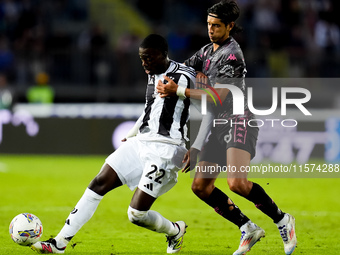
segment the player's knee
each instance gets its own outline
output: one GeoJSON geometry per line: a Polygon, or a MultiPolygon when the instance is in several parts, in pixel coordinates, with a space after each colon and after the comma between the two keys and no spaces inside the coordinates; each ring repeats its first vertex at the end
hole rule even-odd
{"type": "Polygon", "coordinates": [[[113,189],[122,185],[122,183],[119,178],[115,171],[107,164],[104,164],[101,170],[97,176],[91,181],[88,187],[89,188],[102,196],[113,189]]]}
{"type": "Polygon", "coordinates": [[[89,188],[95,192],[101,195],[105,195],[107,192],[105,186],[105,180],[100,176],[96,176],[90,183],[88,187],[89,188]]]}
{"type": "Polygon", "coordinates": [[[129,206],[127,214],[130,221],[132,223],[139,226],[143,226],[144,224],[145,217],[147,213],[147,211],[140,211],[133,208],[129,206]]]}
{"type": "Polygon", "coordinates": [[[248,188],[248,181],[240,178],[231,178],[233,179],[228,179],[228,183],[229,189],[233,192],[242,196],[246,196],[249,192],[250,191],[248,188]]]}
{"type": "Polygon", "coordinates": [[[213,188],[211,185],[206,185],[206,184],[199,181],[194,181],[192,184],[191,188],[194,194],[200,198],[203,199],[208,198],[213,188]]]}
{"type": "Polygon", "coordinates": [[[105,178],[103,176],[97,175],[93,180],[91,183],[92,183],[92,185],[98,188],[104,186],[106,183],[105,178]]]}

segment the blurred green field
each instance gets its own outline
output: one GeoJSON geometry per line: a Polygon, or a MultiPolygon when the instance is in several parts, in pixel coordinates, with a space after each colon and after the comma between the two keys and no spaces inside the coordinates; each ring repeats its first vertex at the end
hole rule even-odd
{"type": "MultiPolygon", "coordinates": [[[[43,240],[47,239],[57,234],[69,213],[73,208],[90,181],[99,170],[106,156],[25,156],[0,154],[0,185],[1,189],[0,210],[0,254],[35,254],[29,248],[19,246],[12,241],[8,232],[8,227],[13,217],[22,212],[29,212],[38,216],[42,221],[44,228],[43,240]]],[[[287,179],[272,178],[253,180],[262,185],[281,209],[294,215],[297,223],[296,228],[298,240],[298,245],[294,254],[322,255],[327,254],[340,254],[340,245],[337,233],[340,228],[340,200],[338,196],[340,189],[340,178],[306,179],[287,179]]],[[[66,254],[166,254],[166,244],[164,235],[143,229],[130,223],[126,214],[132,193],[127,187],[121,187],[105,196],[93,218],[80,230],[66,250],[66,254]]],[[[231,254],[238,248],[240,233],[236,227],[218,215],[209,207],[195,197],[190,188],[192,180],[188,174],[179,173],[179,183],[169,192],[157,200],[153,208],[172,221],[183,220],[189,225],[184,240],[184,247],[181,254],[231,254]]],[[[247,216],[260,226],[266,230],[266,237],[253,248],[249,254],[257,255],[270,254],[284,254],[282,241],[275,225],[252,204],[246,200],[228,191],[225,179],[219,179],[216,185],[228,194],[247,216]]]]}

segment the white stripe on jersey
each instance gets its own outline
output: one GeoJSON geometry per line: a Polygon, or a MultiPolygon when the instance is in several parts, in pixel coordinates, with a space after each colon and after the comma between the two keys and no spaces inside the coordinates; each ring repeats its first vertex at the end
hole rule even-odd
{"type": "Polygon", "coordinates": [[[156,86],[159,80],[164,81],[163,75],[165,75],[174,80],[179,86],[189,88],[191,83],[195,83],[195,71],[191,68],[179,63],[170,60],[170,66],[164,73],[151,76],[148,77],[149,83],[147,86],[145,108],[141,117],[142,121],[140,128],[140,133],[145,133],[148,135],[143,137],[147,139],[158,140],[164,141],[164,138],[176,139],[170,143],[180,144],[185,139],[187,139],[187,132],[186,123],[189,117],[189,106],[190,102],[188,98],[183,100],[176,96],[161,98],[156,90],[156,86]]]}

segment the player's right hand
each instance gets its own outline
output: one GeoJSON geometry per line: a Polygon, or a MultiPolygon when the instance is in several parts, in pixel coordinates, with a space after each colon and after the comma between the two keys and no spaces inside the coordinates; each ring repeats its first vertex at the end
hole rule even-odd
{"type": "Polygon", "coordinates": [[[197,71],[196,73],[196,77],[195,88],[198,89],[203,88],[207,88],[208,81],[208,77],[206,75],[201,72],[197,71]]]}
{"type": "Polygon", "coordinates": [[[164,75],[163,74],[164,81],[166,84],[159,80],[157,85],[156,86],[157,92],[159,93],[160,97],[175,96],[178,86],[172,79],[164,75]]]}

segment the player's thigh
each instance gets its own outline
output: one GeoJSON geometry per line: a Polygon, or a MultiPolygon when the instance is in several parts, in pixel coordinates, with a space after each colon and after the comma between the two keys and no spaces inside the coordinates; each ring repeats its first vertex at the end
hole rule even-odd
{"type": "Polygon", "coordinates": [[[203,161],[200,161],[197,166],[195,170],[195,175],[191,188],[192,190],[198,197],[203,198],[207,198],[211,193],[215,187],[214,183],[219,174],[219,172],[214,171],[210,171],[211,168],[216,169],[218,165],[215,163],[203,161]]]}
{"type": "Polygon", "coordinates": [[[207,143],[204,146],[200,154],[199,163],[202,162],[209,162],[213,164],[217,164],[223,167],[226,163],[226,155],[225,150],[226,152],[226,146],[223,142],[219,141],[216,135],[217,134],[211,134],[208,139],[207,143]]]}
{"type": "Polygon", "coordinates": [[[237,159],[243,155],[235,155],[237,152],[228,153],[229,148],[236,148],[249,153],[246,155],[244,154],[248,161],[248,154],[250,155],[249,159],[249,163],[252,158],[254,158],[256,150],[256,146],[258,135],[258,131],[259,131],[258,127],[252,127],[247,125],[243,126],[242,124],[235,124],[229,128],[228,135],[225,135],[223,140],[225,143],[225,148],[227,151],[227,162],[233,163],[231,160],[237,159]]]}
{"type": "Polygon", "coordinates": [[[107,157],[105,161],[117,174],[119,178],[123,185],[127,185],[131,191],[135,189],[138,185],[140,179],[143,172],[143,165],[140,159],[140,152],[144,149],[140,141],[134,137],[132,137],[122,144],[117,150],[107,157]]]}
{"type": "Polygon", "coordinates": [[[227,149],[227,165],[230,166],[228,171],[227,174],[228,178],[247,178],[248,172],[246,171],[248,167],[250,164],[251,156],[249,152],[238,148],[232,147],[227,149]]]}
{"type": "Polygon", "coordinates": [[[247,171],[249,167],[251,159],[255,156],[256,146],[258,134],[258,128],[240,124],[236,124],[231,126],[227,135],[224,140],[226,143],[226,163],[228,167],[228,178],[247,178],[247,171]]]}

